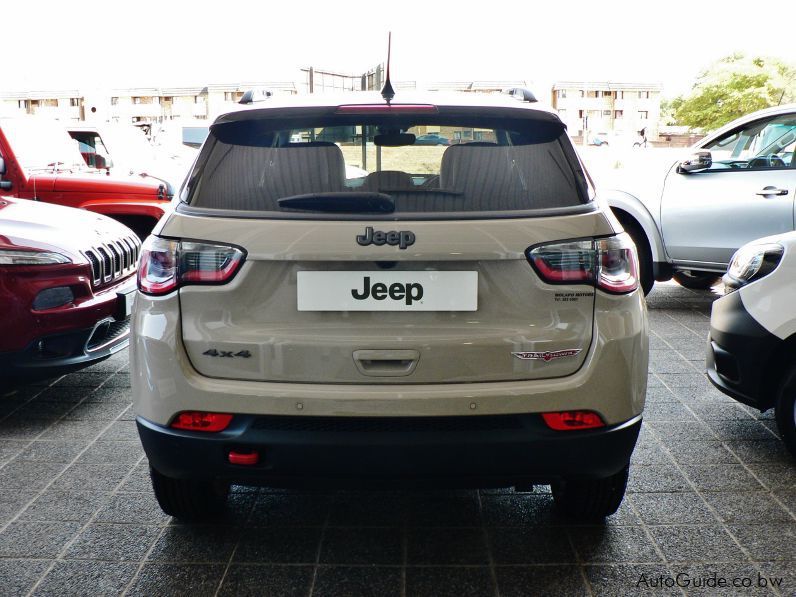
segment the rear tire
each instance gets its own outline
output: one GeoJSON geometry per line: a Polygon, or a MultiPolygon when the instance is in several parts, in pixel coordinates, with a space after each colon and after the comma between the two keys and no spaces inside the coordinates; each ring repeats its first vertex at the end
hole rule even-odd
{"type": "Polygon", "coordinates": [[[176,518],[188,521],[199,521],[217,516],[223,512],[226,502],[228,487],[222,487],[210,481],[203,481],[171,478],[163,475],[150,466],[150,474],[153,488],[157,501],[164,512],[176,518]]]}
{"type": "Polygon", "coordinates": [[[687,289],[704,290],[709,289],[721,280],[721,276],[715,273],[693,270],[682,270],[674,273],[673,278],[679,284],[687,289]]]}
{"type": "Polygon", "coordinates": [[[790,367],[779,388],[776,399],[775,408],[775,416],[778,428],[783,441],[786,447],[796,460],[796,363],[790,367]]]}
{"type": "Polygon", "coordinates": [[[592,480],[576,480],[566,481],[552,486],[552,491],[556,506],[567,515],[578,520],[600,520],[615,513],[621,504],[625,493],[629,472],[629,464],[618,473],[607,478],[592,480]]]}

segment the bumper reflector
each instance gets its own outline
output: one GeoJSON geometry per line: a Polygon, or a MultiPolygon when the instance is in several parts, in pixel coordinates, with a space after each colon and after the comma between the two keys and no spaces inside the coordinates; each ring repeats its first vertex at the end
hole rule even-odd
{"type": "Polygon", "coordinates": [[[259,454],[257,451],[245,452],[240,452],[232,450],[228,455],[228,459],[231,464],[240,465],[256,465],[259,461],[259,454]]]}
{"type": "Polygon", "coordinates": [[[590,429],[604,427],[605,425],[600,416],[596,413],[589,411],[564,411],[560,412],[541,413],[543,418],[548,427],[554,430],[561,431],[584,429],[590,429]]]}
{"type": "Polygon", "coordinates": [[[201,412],[195,411],[185,411],[178,414],[171,424],[171,428],[194,431],[213,432],[218,432],[226,429],[232,419],[233,415],[229,414],[201,412]]]}

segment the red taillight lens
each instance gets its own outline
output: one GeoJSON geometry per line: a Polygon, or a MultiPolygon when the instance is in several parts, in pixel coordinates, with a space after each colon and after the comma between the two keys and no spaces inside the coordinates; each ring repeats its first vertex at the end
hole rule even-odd
{"type": "Polygon", "coordinates": [[[235,275],[244,260],[245,254],[241,249],[227,245],[186,241],[177,241],[151,236],[144,242],[138,274],[138,287],[144,294],[159,295],[166,294],[185,284],[219,284],[227,282],[235,275]]]}
{"type": "Polygon", "coordinates": [[[213,413],[194,411],[184,411],[177,415],[171,424],[171,428],[194,431],[213,432],[218,432],[227,428],[234,416],[230,414],[213,413]]]}
{"type": "Polygon", "coordinates": [[[545,281],[556,284],[569,283],[591,283],[594,279],[595,261],[594,240],[585,240],[574,242],[551,244],[535,247],[528,252],[528,257],[532,265],[537,272],[545,281]]]}
{"type": "Polygon", "coordinates": [[[629,236],[623,233],[612,237],[537,246],[527,252],[528,258],[535,270],[544,281],[553,284],[590,284],[610,293],[621,294],[630,292],[638,288],[638,263],[635,248],[629,236]]]}
{"type": "Polygon", "coordinates": [[[560,431],[597,428],[606,426],[600,416],[596,413],[589,411],[564,411],[558,412],[542,413],[542,417],[549,428],[555,430],[560,431]]]}

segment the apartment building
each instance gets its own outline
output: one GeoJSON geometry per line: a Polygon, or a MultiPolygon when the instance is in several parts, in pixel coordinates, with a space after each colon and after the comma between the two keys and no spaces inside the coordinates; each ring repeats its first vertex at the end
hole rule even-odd
{"type": "Polygon", "coordinates": [[[656,83],[590,82],[562,81],[554,84],[552,90],[551,104],[558,112],[560,117],[567,125],[570,136],[582,136],[585,129],[591,134],[604,134],[622,136],[634,136],[640,129],[645,128],[647,137],[652,140],[656,140],[659,134],[662,85],[656,83]]]}
{"type": "Polygon", "coordinates": [[[41,91],[0,91],[0,117],[10,117],[37,114],[69,121],[79,121],[82,117],[81,107],[82,103],[82,93],[77,90],[45,90],[41,91]]]}

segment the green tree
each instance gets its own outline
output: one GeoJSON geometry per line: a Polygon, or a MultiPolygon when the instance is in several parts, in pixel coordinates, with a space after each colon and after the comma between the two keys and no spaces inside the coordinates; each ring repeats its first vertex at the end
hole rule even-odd
{"type": "Polygon", "coordinates": [[[763,57],[747,57],[742,54],[733,54],[714,63],[699,75],[689,95],[673,99],[668,105],[675,123],[705,130],[712,130],[748,113],[768,107],[796,101],[796,66],[775,58],[763,57]]]}

